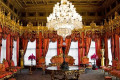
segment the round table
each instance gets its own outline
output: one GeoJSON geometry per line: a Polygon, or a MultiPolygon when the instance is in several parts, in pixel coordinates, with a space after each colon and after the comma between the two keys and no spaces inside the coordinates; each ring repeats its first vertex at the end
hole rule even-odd
{"type": "Polygon", "coordinates": [[[46,68],[46,72],[48,72],[51,76],[51,80],[58,79],[59,79],[59,77],[55,77],[55,75],[63,75],[63,78],[60,80],[68,80],[68,76],[70,75],[74,76],[73,77],[69,79],[79,79],[80,74],[82,74],[85,70],[85,68],[77,66],[69,66],[69,69],[67,70],[63,70],[59,68],[61,67],[55,66],[50,66],[52,67],[48,67],[46,68]]]}

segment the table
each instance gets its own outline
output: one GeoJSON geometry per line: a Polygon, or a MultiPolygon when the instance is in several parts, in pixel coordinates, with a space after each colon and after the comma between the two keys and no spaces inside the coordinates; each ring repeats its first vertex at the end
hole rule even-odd
{"type": "Polygon", "coordinates": [[[75,79],[78,80],[81,73],[82,74],[85,70],[85,68],[77,66],[69,66],[69,69],[67,70],[61,70],[60,67],[56,66],[50,66],[52,67],[47,67],[46,70],[47,73],[48,71],[51,76],[51,80],[59,79],[59,77],[55,77],[55,75],[63,75],[63,78],[60,80],[68,80],[68,78],[69,80],[68,76],[72,76],[73,77],[69,79],[75,79]]]}

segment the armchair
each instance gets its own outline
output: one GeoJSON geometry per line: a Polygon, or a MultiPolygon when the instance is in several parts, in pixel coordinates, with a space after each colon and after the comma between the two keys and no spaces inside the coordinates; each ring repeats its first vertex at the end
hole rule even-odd
{"type": "Polygon", "coordinates": [[[88,68],[92,70],[92,64],[93,63],[89,62],[89,58],[86,56],[85,55],[82,59],[82,65],[86,68],[88,68]]]}

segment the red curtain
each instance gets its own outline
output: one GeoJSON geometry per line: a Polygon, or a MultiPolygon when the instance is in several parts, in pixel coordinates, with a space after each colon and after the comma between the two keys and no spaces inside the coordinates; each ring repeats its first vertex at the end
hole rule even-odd
{"type": "Polygon", "coordinates": [[[71,38],[67,39],[66,37],[65,41],[66,45],[65,54],[69,55],[68,54],[70,48],[71,42],[71,38]]]}
{"type": "Polygon", "coordinates": [[[45,57],[47,53],[49,45],[49,39],[45,39],[44,37],[43,42],[43,56],[45,57]]]}
{"type": "Polygon", "coordinates": [[[36,42],[36,63],[37,63],[40,56],[39,53],[40,50],[39,45],[39,39],[37,37],[36,42]]]}
{"type": "Polygon", "coordinates": [[[112,56],[112,60],[116,59],[115,58],[114,50],[115,51],[114,49],[115,45],[114,43],[115,39],[114,40],[114,35],[112,35],[111,40],[111,48],[112,56]]]}
{"type": "Polygon", "coordinates": [[[90,37],[86,37],[86,51],[85,49],[86,53],[86,57],[88,55],[91,43],[91,38],[90,37]]]}
{"type": "Polygon", "coordinates": [[[81,45],[82,47],[81,54],[82,54],[81,58],[85,56],[85,42],[84,35],[84,31],[82,34],[82,41],[81,45]]]}
{"type": "Polygon", "coordinates": [[[28,39],[22,39],[22,48],[24,51],[24,55],[25,55],[27,48],[28,43],[28,39]]]}
{"type": "Polygon", "coordinates": [[[78,40],[78,65],[80,65],[81,61],[81,52],[80,54],[81,51],[80,40],[78,40]]]}
{"type": "Polygon", "coordinates": [[[105,65],[108,66],[108,38],[106,37],[104,38],[105,48],[105,55],[104,53],[105,59],[105,65]]]}
{"type": "Polygon", "coordinates": [[[95,41],[95,50],[96,54],[98,57],[98,59],[96,60],[96,64],[99,68],[101,65],[101,50],[100,52],[101,48],[101,39],[100,38],[96,38],[95,41]]]}
{"type": "Polygon", "coordinates": [[[79,40],[78,41],[78,58],[79,62],[78,60],[79,66],[82,60],[82,57],[86,56],[85,55],[85,45],[84,34],[83,32],[81,38],[83,39],[79,40]]]}
{"type": "Polygon", "coordinates": [[[35,62],[38,62],[38,60],[42,55],[42,34],[43,33],[39,32],[39,38],[36,39],[36,59],[37,61],[35,62]]]}
{"type": "Polygon", "coordinates": [[[10,37],[10,60],[12,60],[13,48],[13,37],[10,37]]]}
{"type": "Polygon", "coordinates": [[[19,36],[17,39],[17,65],[19,65],[19,36]]]}
{"type": "Polygon", "coordinates": [[[2,41],[2,29],[0,25],[0,59],[1,57],[1,53],[2,41]]]}
{"type": "Polygon", "coordinates": [[[63,38],[61,36],[60,39],[57,40],[57,55],[60,55],[58,54],[63,53],[62,48],[63,42],[63,38]]]}
{"type": "Polygon", "coordinates": [[[40,58],[42,55],[42,33],[40,31],[39,36],[39,53],[38,54],[40,58]]]}
{"type": "Polygon", "coordinates": [[[116,33],[115,36],[115,57],[119,60],[120,60],[119,51],[119,37],[116,33]]]}
{"type": "Polygon", "coordinates": [[[6,59],[10,64],[10,34],[7,35],[6,44],[6,59]]]}

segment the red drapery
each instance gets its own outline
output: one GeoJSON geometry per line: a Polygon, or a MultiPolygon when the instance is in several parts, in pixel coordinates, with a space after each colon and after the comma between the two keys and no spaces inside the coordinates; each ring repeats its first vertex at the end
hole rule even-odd
{"type": "Polygon", "coordinates": [[[108,66],[108,38],[106,37],[104,38],[105,48],[105,55],[104,53],[105,57],[105,65],[108,66]]]}
{"type": "Polygon", "coordinates": [[[17,65],[19,65],[19,36],[17,39],[17,45],[16,43],[17,47],[17,53],[16,51],[17,57],[17,65]]]}
{"type": "Polygon", "coordinates": [[[0,60],[1,58],[1,53],[2,41],[2,29],[0,25],[0,60]]]}
{"type": "Polygon", "coordinates": [[[90,37],[86,37],[86,51],[85,49],[86,53],[86,57],[88,55],[91,43],[91,38],[90,37]]]}
{"type": "Polygon", "coordinates": [[[81,49],[80,46],[81,48],[80,44],[80,40],[78,40],[78,65],[80,65],[81,61],[81,52],[80,54],[81,49]]]}
{"type": "Polygon", "coordinates": [[[116,33],[115,36],[115,57],[119,60],[120,60],[119,51],[119,37],[116,33]]]}
{"type": "Polygon", "coordinates": [[[82,54],[81,58],[85,56],[85,41],[84,37],[85,39],[84,35],[84,31],[82,34],[82,41],[81,45],[82,47],[81,54],[82,54]]]}
{"type": "Polygon", "coordinates": [[[10,34],[7,35],[6,44],[6,59],[10,64],[10,34]]]}
{"type": "Polygon", "coordinates": [[[112,60],[116,59],[115,58],[115,53],[114,55],[115,51],[114,49],[115,45],[114,42],[115,38],[114,40],[114,35],[112,35],[111,40],[111,48],[112,56],[112,60]]]}
{"type": "Polygon", "coordinates": [[[27,48],[28,43],[28,39],[22,39],[22,48],[24,51],[24,55],[25,55],[27,48]]]}
{"type": "Polygon", "coordinates": [[[63,42],[63,38],[61,36],[60,39],[57,40],[57,55],[60,55],[58,54],[63,53],[62,48],[63,42]]]}
{"type": "Polygon", "coordinates": [[[71,42],[71,38],[67,39],[66,37],[65,41],[66,45],[65,54],[69,55],[68,54],[70,48],[71,42]]]}
{"type": "Polygon", "coordinates": [[[85,42],[84,37],[84,33],[82,33],[82,37],[81,38],[83,39],[79,40],[78,41],[78,58],[79,62],[78,60],[79,66],[82,60],[82,57],[85,56],[85,42]]]}
{"type": "Polygon", "coordinates": [[[43,56],[45,57],[47,53],[49,45],[49,39],[45,39],[44,37],[43,42],[43,56]]]}
{"type": "Polygon", "coordinates": [[[12,60],[13,48],[13,37],[11,35],[10,40],[10,60],[12,60]]]}
{"type": "Polygon", "coordinates": [[[101,48],[101,39],[100,38],[96,38],[95,41],[95,50],[96,54],[98,57],[98,59],[96,60],[96,64],[99,68],[101,65],[101,50],[100,52],[101,48]]]}
{"type": "Polygon", "coordinates": [[[40,58],[42,55],[42,33],[40,31],[39,36],[39,54],[38,54],[40,58]]]}
{"type": "Polygon", "coordinates": [[[37,63],[40,56],[39,53],[40,50],[39,45],[39,39],[37,37],[36,42],[36,63],[37,63]]]}
{"type": "Polygon", "coordinates": [[[36,59],[37,61],[35,62],[38,62],[38,60],[41,56],[42,58],[42,34],[43,33],[39,32],[39,38],[36,39],[36,59]]]}

